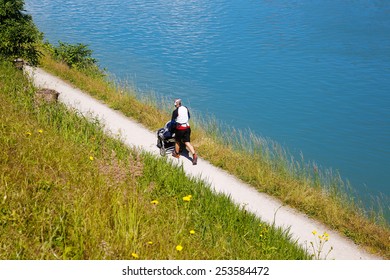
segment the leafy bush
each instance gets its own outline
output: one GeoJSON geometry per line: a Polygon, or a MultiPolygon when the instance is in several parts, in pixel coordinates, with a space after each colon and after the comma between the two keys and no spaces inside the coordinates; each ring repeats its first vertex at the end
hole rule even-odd
{"type": "Polygon", "coordinates": [[[54,46],[48,43],[46,45],[46,49],[48,49],[54,59],[63,63],[64,63],[70,67],[81,71],[87,74],[92,75],[104,76],[104,70],[100,69],[97,63],[97,59],[92,57],[93,50],[89,49],[87,45],[79,43],[73,44],[66,43],[59,41],[58,46],[54,46]]]}
{"type": "Polygon", "coordinates": [[[30,15],[24,13],[24,0],[0,0],[0,56],[9,59],[22,58],[30,62],[31,64],[36,65],[41,54],[38,49],[38,45],[41,41],[43,36],[36,27],[30,15]]]}
{"type": "Polygon", "coordinates": [[[66,43],[59,41],[59,46],[54,48],[54,55],[55,59],[59,60],[65,63],[70,67],[80,69],[85,69],[90,67],[97,63],[97,60],[91,57],[92,53],[92,50],[88,49],[88,46],[80,43],[72,44],[66,43]]]}

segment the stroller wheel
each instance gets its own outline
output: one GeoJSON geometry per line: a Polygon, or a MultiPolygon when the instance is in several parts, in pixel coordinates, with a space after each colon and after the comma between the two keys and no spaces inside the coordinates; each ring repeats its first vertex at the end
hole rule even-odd
{"type": "Polygon", "coordinates": [[[160,150],[160,154],[161,156],[165,156],[166,154],[166,149],[163,147],[161,147],[160,150]]]}
{"type": "Polygon", "coordinates": [[[163,140],[159,139],[157,141],[157,147],[160,148],[162,147],[162,141],[163,140]]]}

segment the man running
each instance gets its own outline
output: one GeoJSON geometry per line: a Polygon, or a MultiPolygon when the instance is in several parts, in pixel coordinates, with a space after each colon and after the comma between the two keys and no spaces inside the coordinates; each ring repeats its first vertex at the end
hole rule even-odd
{"type": "Polygon", "coordinates": [[[197,165],[197,156],[195,151],[193,147],[190,142],[190,138],[191,130],[189,123],[190,115],[188,108],[186,106],[182,106],[182,102],[181,99],[175,99],[174,103],[175,109],[172,114],[171,122],[176,124],[175,141],[176,141],[175,145],[175,149],[172,154],[175,158],[180,158],[180,143],[184,143],[187,148],[189,149],[193,156],[192,161],[193,165],[197,165]]]}

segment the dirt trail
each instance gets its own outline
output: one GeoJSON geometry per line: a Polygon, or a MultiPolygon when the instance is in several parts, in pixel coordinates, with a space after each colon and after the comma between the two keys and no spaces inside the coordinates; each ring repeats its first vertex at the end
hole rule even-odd
{"type": "MultiPolygon", "coordinates": [[[[198,159],[198,165],[194,166],[188,158],[182,157],[178,159],[170,159],[180,165],[182,165],[188,176],[199,177],[208,182],[216,192],[226,194],[236,203],[257,216],[265,222],[272,223],[279,227],[289,228],[293,238],[304,247],[318,237],[313,236],[312,231],[315,230],[319,233],[327,232],[330,237],[324,248],[322,258],[333,247],[327,259],[344,259],[348,260],[365,259],[380,259],[380,257],[369,254],[341,235],[287,206],[283,205],[275,199],[267,195],[258,192],[250,186],[224,171],[212,165],[201,158],[198,159]]],[[[26,66],[25,70],[31,77],[36,87],[53,89],[60,93],[59,101],[77,110],[85,115],[96,117],[101,120],[107,132],[116,135],[120,135],[124,143],[130,146],[140,148],[159,156],[159,150],[156,146],[157,139],[155,132],[150,131],[138,123],[130,119],[119,112],[111,109],[97,100],[70,85],[58,78],[40,69],[26,66]]]]}

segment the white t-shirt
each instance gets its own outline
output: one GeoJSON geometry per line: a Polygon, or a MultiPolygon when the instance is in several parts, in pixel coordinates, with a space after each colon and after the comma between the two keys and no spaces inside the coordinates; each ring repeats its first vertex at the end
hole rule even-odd
{"type": "Polygon", "coordinates": [[[180,106],[178,109],[178,115],[176,119],[176,122],[180,124],[188,124],[189,119],[188,110],[185,106],[180,106]]]}

